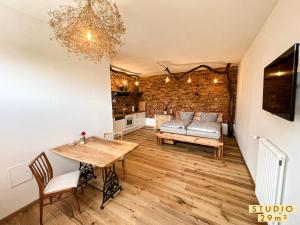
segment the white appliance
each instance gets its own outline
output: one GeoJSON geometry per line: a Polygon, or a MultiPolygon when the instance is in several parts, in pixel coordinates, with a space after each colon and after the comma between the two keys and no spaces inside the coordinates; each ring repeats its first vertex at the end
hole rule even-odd
{"type": "Polygon", "coordinates": [[[133,120],[133,116],[131,115],[127,115],[129,116],[125,116],[125,127],[126,129],[131,128],[134,126],[133,120]]]}

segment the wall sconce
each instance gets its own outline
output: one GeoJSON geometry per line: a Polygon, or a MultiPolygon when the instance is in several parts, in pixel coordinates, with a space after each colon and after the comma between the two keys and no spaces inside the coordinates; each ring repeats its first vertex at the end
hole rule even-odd
{"type": "Polygon", "coordinates": [[[192,81],[190,77],[190,74],[189,77],[187,81],[189,83],[193,82],[192,81]]]}
{"type": "Polygon", "coordinates": [[[139,86],[139,82],[136,78],[135,83],[136,84],[134,85],[139,86]]]}

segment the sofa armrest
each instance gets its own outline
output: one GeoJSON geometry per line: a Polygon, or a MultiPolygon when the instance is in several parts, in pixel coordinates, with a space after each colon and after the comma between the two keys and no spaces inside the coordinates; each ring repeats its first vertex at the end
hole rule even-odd
{"type": "Polygon", "coordinates": [[[223,121],[223,113],[219,113],[217,118],[217,122],[222,123],[223,121]]]}

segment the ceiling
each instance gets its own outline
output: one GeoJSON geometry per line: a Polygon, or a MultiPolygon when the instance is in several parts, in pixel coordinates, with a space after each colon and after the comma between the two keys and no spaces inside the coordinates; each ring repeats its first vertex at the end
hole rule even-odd
{"type": "MultiPolygon", "coordinates": [[[[276,4],[277,0],[182,0],[111,0],[117,3],[122,16],[124,20],[127,31],[124,37],[124,44],[121,48],[119,54],[111,59],[111,64],[129,70],[147,75],[161,74],[164,73],[164,68],[157,63],[167,66],[175,72],[184,71],[201,63],[207,63],[211,65],[222,65],[227,62],[238,63],[276,4]]],[[[46,21],[48,20],[48,11],[56,9],[62,4],[74,4],[72,0],[10,0],[8,1],[0,0],[0,2],[39,19],[46,21]]]]}

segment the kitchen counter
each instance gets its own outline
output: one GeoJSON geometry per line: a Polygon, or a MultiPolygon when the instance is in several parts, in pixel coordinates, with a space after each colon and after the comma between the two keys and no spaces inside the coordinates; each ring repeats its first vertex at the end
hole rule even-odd
{"type": "Polygon", "coordinates": [[[113,122],[114,132],[123,132],[124,134],[141,128],[145,126],[146,119],[145,114],[145,112],[137,111],[134,112],[124,113],[125,114],[121,113],[113,114],[113,122]]]}
{"type": "Polygon", "coordinates": [[[136,112],[123,113],[125,114],[121,113],[113,114],[112,117],[115,118],[125,117],[125,116],[134,114],[138,113],[142,113],[145,111],[134,111],[136,112]]]}

